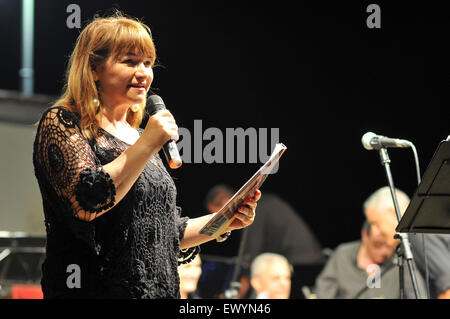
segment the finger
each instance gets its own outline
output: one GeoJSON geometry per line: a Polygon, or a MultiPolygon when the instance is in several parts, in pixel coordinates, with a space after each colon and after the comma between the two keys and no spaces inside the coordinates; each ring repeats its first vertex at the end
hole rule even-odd
{"type": "Polygon", "coordinates": [[[235,215],[236,219],[240,220],[244,225],[247,225],[253,222],[254,218],[253,214],[252,216],[251,214],[250,216],[244,213],[238,212],[235,215]]]}
{"type": "Polygon", "coordinates": [[[261,197],[261,191],[259,189],[255,189],[251,195],[249,197],[253,202],[257,202],[261,197]]]}
{"type": "Polygon", "coordinates": [[[257,205],[257,200],[253,199],[247,199],[241,204],[244,205],[253,205],[251,206],[257,205]]]}
{"type": "Polygon", "coordinates": [[[262,194],[260,190],[259,189],[255,189],[254,196],[255,201],[258,201],[261,197],[262,194]]]}
{"type": "Polygon", "coordinates": [[[177,141],[179,140],[178,126],[177,128],[176,124],[170,131],[170,135],[172,140],[177,141]]]}
{"type": "Polygon", "coordinates": [[[247,196],[244,201],[243,204],[251,203],[255,202],[255,200],[253,194],[252,194],[248,196],[247,196]]]}
{"type": "Polygon", "coordinates": [[[173,118],[163,118],[162,121],[167,125],[173,126],[177,126],[176,123],[175,119],[173,118]]]}
{"type": "Polygon", "coordinates": [[[164,117],[173,117],[173,116],[169,110],[168,109],[165,109],[161,110],[154,114],[157,115],[164,117]]]}
{"type": "Polygon", "coordinates": [[[256,209],[257,205],[257,203],[255,202],[246,202],[248,203],[243,203],[243,205],[241,206],[247,207],[254,211],[256,209]]]}
{"type": "Polygon", "coordinates": [[[167,110],[161,110],[150,116],[151,118],[160,119],[160,120],[162,119],[166,120],[170,118],[173,118],[172,114],[167,110]]]}
{"type": "Polygon", "coordinates": [[[254,202],[258,201],[261,197],[261,191],[259,189],[255,189],[252,194],[247,197],[246,200],[252,201],[254,202]]]}
{"type": "Polygon", "coordinates": [[[251,210],[252,209],[246,206],[240,206],[237,210],[239,213],[250,216],[251,212],[250,212],[251,210]]]}
{"type": "Polygon", "coordinates": [[[245,215],[249,217],[253,217],[255,213],[254,214],[254,209],[253,207],[241,206],[240,208],[239,206],[238,212],[245,215]]]}

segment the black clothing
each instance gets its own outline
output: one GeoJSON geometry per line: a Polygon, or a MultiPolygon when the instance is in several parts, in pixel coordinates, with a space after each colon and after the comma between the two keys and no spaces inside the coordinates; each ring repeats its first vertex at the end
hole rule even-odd
{"type": "Polygon", "coordinates": [[[252,225],[247,230],[248,233],[244,250],[244,258],[248,264],[259,254],[269,252],[280,254],[287,258],[290,263],[294,265],[303,264],[320,264],[324,262],[324,257],[321,250],[321,246],[319,242],[308,226],[289,204],[283,200],[278,195],[271,193],[264,193],[258,204],[257,217],[252,225]]]}
{"type": "Polygon", "coordinates": [[[42,196],[47,236],[46,259],[42,267],[42,286],[45,298],[179,298],[178,258],[190,259],[199,249],[191,249],[180,253],[179,248],[180,241],[183,237],[188,218],[182,217],[180,208],[176,206],[176,187],[158,155],[152,156],[137,180],[125,197],[111,210],[89,222],[82,219],[114,205],[116,188],[112,180],[102,167],[116,158],[130,146],[102,129],[98,130],[99,138],[88,140],[82,135],[79,125],[80,115],[60,107],[52,107],[44,113],[39,124],[34,144],[33,161],[36,176],[42,196]],[[80,288],[70,288],[68,267],[71,263],[79,266],[81,278],[80,288]]]}

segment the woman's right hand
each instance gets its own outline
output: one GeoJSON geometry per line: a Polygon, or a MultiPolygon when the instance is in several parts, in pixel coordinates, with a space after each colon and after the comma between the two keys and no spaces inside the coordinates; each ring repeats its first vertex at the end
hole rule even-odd
{"type": "Polygon", "coordinates": [[[150,117],[149,118],[142,136],[146,141],[149,146],[154,147],[159,150],[165,143],[172,139],[177,142],[179,138],[178,131],[178,127],[173,116],[168,109],[159,111],[150,117]]]}

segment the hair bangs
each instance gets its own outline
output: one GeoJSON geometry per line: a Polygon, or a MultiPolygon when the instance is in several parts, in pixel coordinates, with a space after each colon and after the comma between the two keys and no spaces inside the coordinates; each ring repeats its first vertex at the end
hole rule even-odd
{"type": "Polygon", "coordinates": [[[116,22],[118,27],[116,31],[110,47],[112,57],[116,59],[122,54],[132,52],[150,58],[152,65],[155,63],[156,57],[156,52],[149,28],[136,21],[124,20],[120,20],[116,22]]]}

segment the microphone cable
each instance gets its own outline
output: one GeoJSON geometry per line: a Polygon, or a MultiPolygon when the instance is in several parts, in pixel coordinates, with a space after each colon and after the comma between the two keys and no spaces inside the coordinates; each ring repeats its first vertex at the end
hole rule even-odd
{"type": "MultiPolygon", "coordinates": [[[[425,234],[421,233],[422,238],[422,242],[424,255],[425,271],[425,279],[428,299],[430,299],[429,275],[428,260],[426,248],[425,243],[425,234]]],[[[417,183],[419,186],[421,182],[421,178],[419,160],[416,148],[413,143],[409,141],[410,146],[412,150],[414,158],[416,170],[417,179],[417,183]]]]}
{"type": "Polygon", "coordinates": [[[415,162],[416,171],[417,179],[417,184],[419,185],[421,181],[421,177],[420,170],[419,160],[416,148],[413,143],[409,141],[410,146],[412,150],[415,162]]]}

